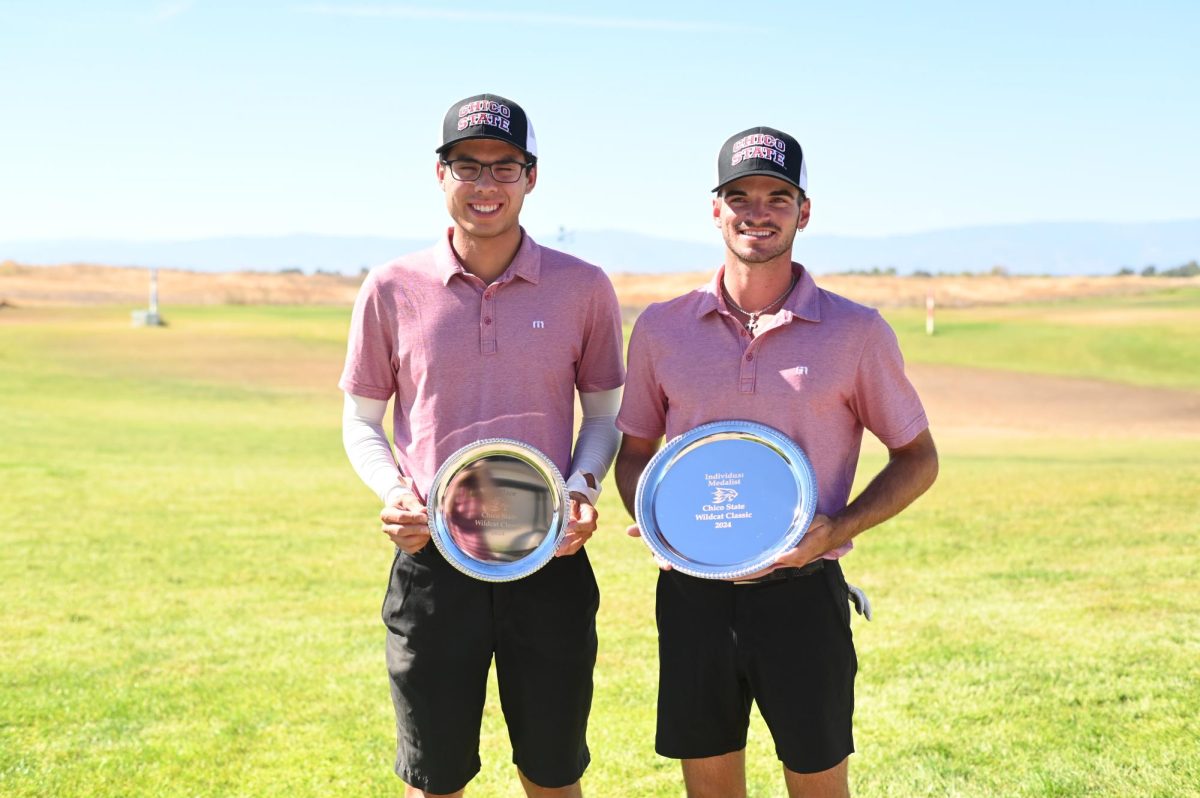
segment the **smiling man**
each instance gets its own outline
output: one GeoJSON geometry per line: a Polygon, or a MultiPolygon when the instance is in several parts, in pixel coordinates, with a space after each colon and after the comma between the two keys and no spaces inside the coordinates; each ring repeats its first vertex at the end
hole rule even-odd
{"type": "Polygon", "coordinates": [[[396,773],[407,783],[406,796],[460,795],[480,768],[479,739],[489,666],[495,656],[500,698],[520,779],[528,796],[577,796],[589,756],[585,738],[596,652],[597,586],[583,545],[596,528],[595,498],[620,440],[614,424],[623,377],[621,317],[612,285],[601,269],[535,243],[518,224],[522,204],[537,183],[537,144],[527,115],[515,102],[487,93],[455,103],[445,116],[436,174],[453,224],[432,248],[377,267],[366,278],[355,305],[341,387],[346,394],[343,427],[345,448],[356,471],[383,501],[382,530],[397,547],[382,612],[387,631],[387,659],[397,726],[396,773]],[[431,543],[425,499],[438,466],[459,448],[485,438],[512,438],[535,446],[569,476],[573,516],[556,558],[533,575],[508,583],[479,582],[450,566],[431,543]],[[392,399],[394,453],[381,424],[392,399]],[[572,450],[576,391],[585,417],[572,450]]]}
{"type": "Polygon", "coordinates": [[[713,218],[726,244],[724,263],[707,286],[670,301],[648,307],[638,320],[630,341],[628,378],[617,424],[624,435],[616,465],[617,486],[631,515],[638,481],[664,435],[671,439],[709,421],[747,420],[772,426],[790,436],[807,452],[818,479],[817,514],[801,542],[762,574],[737,582],[701,579],[668,570],[660,572],[657,592],[660,674],[656,751],[680,760],[689,798],[745,797],[744,753],[751,704],[756,702],[774,740],[789,796],[848,796],[847,759],[853,748],[851,723],[857,662],[850,631],[849,590],[838,563],[858,534],[898,513],[931,485],[937,474],[937,455],[920,400],[905,374],[895,334],[876,311],[817,287],[807,269],[791,260],[795,236],[807,226],[811,212],[804,155],[796,139],[773,128],[757,127],[732,136],[720,150],[713,218]],[[888,447],[889,462],[854,501],[848,502],[865,427],[888,447]]]}

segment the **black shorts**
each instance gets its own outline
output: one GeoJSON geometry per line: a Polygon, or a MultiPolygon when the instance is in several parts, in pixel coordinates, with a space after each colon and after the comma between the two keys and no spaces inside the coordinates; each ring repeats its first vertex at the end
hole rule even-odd
{"type": "Polygon", "coordinates": [[[745,748],[752,701],[756,702],[775,742],[777,756],[787,769],[800,773],[816,773],[835,766],[852,753],[853,684],[858,665],[851,634],[847,586],[836,561],[827,561],[824,568],[807,575],[750,585],[694,578],[671,570],[660,574],[657,589],[660,674],[656,751],[663,756],[682,759],[711,757],[745,748]]]}
{"type": "Polygon", "coordinates": [[[586,726],[591,703],[597,644],[595,618],[600,596],[586,552],[553,560],[534,574],[510,583],[487,583],[467,576],[450,566],[431,543],[414,556],[397,551],[382,614],[387,629],[387,661],[397,722],[396,773],[409,785],[435,793],[451,793],[465,786],[480,769],[479,739],[490,661],[495,656],[500,700],[513,750],[513,761],[527,778],[542,787],[562,787],[579,780],[591,759],[586,742],[586,726]]]}

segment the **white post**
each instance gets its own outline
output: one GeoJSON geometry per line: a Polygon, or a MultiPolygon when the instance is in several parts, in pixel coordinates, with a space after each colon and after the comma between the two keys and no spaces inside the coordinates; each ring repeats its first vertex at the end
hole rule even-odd
{"type": "Polygon", "coordinates": [[[132,323],[134,327],[157,326],[164,326],[158,311],[158,285],[156,268],[150,268],[149,295],[149,308],[144,310],[133,310],[132,315],[132,323]]]}
{"type": "Polygon", "coordinates": [[[935,329],[934,315],[935,303],[934,296],[930,292],[926,297],[926,333],[931,336],[934,335],[935,329]]]}

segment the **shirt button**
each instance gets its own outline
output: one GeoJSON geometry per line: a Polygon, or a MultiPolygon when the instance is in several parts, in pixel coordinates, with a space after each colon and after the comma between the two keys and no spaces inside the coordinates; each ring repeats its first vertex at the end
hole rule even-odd
{"type": "Polygon", "coordinates": [[[751,354],[747,354],[745,358],[747,362],[752,361],[753,361],[755,355],[751,354]]]}
{"type": "Polygon", "coordinates": [[[485,325],[489,325],[493,322],[492,321],[491,317],[485,317],[484,320],[485,325]]]}

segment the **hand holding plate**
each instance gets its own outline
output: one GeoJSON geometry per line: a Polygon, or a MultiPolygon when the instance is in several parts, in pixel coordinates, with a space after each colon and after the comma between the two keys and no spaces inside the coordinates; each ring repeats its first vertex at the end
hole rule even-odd
{"type": "Polygon", "coordinates": [[[597,528],[598,512],[583,494],[576,492],[570,492],[571,508],[565,534],[554,556],[558,557],[574,555],[589,540],[597,528]]]}
{"type": "Polygon", "coordinates": [[[388,496],[389,504],[382,509],[380,515],[383,533],[387,535],[395,545],[408,554],[414,554],[425,546],[430,540],[427,509],[411,491],[396,490],[388,496]]]}
{"type": "Polygon", "coordinates": [[[776,567],[802,567],[819,558],[828,552],[839,547],[841,543],[837,540],[835,522],[829,517],[823,514],[816,514],[807,531],[796,546],[780,555],[773,565],[772,570],[776,567]]]}

